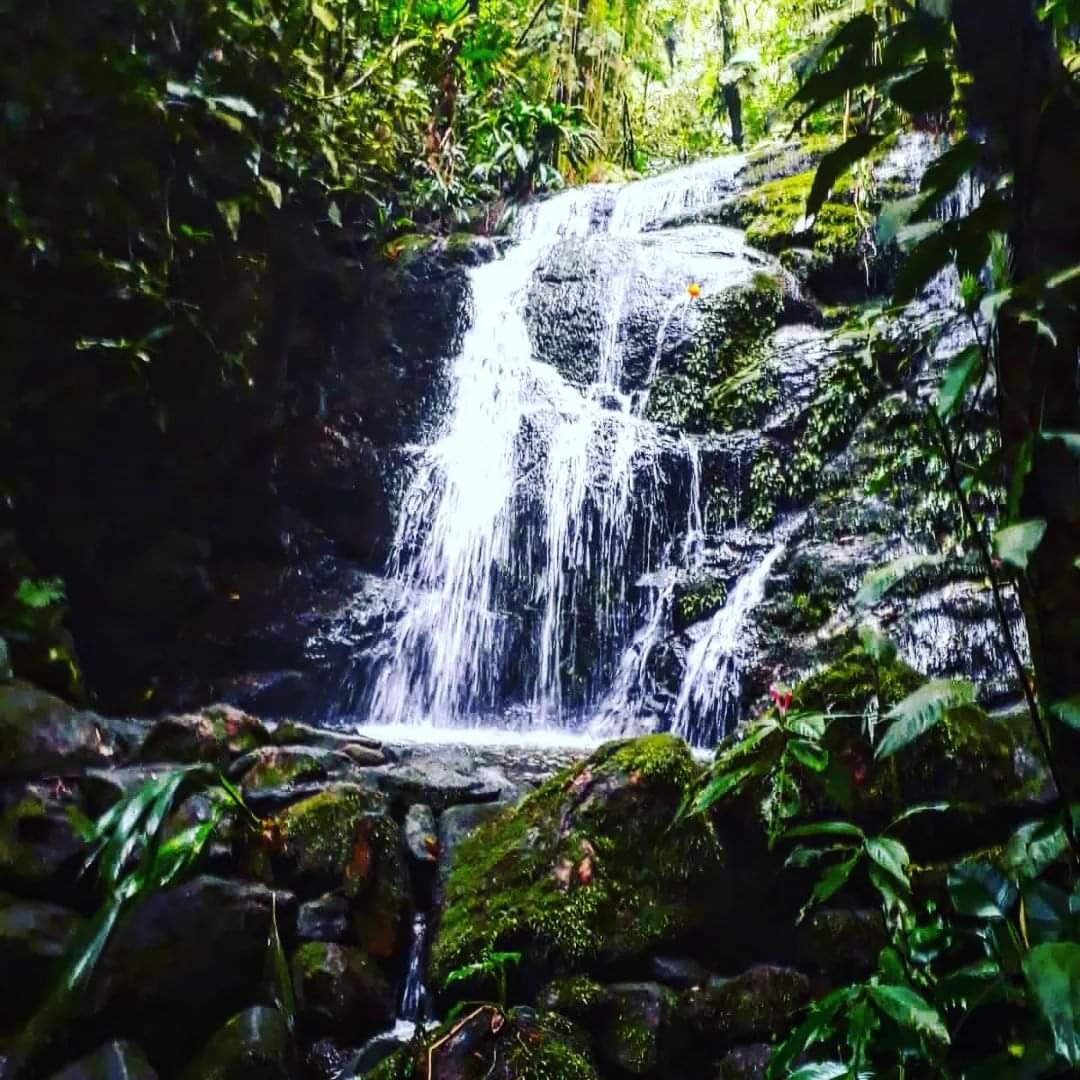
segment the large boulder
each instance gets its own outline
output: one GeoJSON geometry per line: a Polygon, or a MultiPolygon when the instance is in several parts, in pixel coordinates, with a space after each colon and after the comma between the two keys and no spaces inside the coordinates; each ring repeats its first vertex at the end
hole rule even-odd
{"type": "Polygon", "coordinates": [[[395,1002],[392,988],[373,960],[361,950],[327,942],[307,942],[293,956],[291,968],[299,1015],[310,1030],[323,1034],[354,1038],[374,1033],[392,1024],[395,1012],[395,1002]]]}
{"type": "Polygon", "coordinates": [[[276,1008],[258,1006],[243,1011],[232,1017],[211,1039],[182,1075],[183,1080],[291,1080],[291,1042],[288,1026],[282,1013],[276,1008]]]}
{"type": "Polygon", "coordinates": [[[438,987],[457,966],[477,960],[487,948],[523,950],[532,978],[556,964],[568,972],[631,958],[675,940],[714,919],[725,887],[724,854],[707,823],[699,817],[676,820],[683,795],[700,771],[684,742],[671,736],[657,735],[607,744],[468,837],[458,847],[446,885],[443,915],[432,950],[431,973],[438,987]]]}
{"type": "Polygon", "coordinates": [[[290,893],[273,891],[263,885],[204,875],[154,894],[134,908],[118,925],[104,953],[86,999],[89,1006],[132,1033],[164,1060],[210,1034],[222,1019],[270,996],[264,980],[272,922],[275,914],[281,937],[290,938],[296,922],[296,900],[290,893]]]}
{"type": "Polygon", "coordinates": [[[109,721],[91,712],[78,710],[61,699],[23,681],[0,682],[0,777],[70,776],[90,767],[112,763],[125,752],[126,746],[109,721]]]}
{"type": "Polygon", "coordinates": [[[224,768],[235,758],[270,742],[270,734],[258,719],[230,705],[213,705],[194,713],[161,717],[151,728],[140,749],[139,755],[142,761],[153,762],[208,763],[224,768]]]}

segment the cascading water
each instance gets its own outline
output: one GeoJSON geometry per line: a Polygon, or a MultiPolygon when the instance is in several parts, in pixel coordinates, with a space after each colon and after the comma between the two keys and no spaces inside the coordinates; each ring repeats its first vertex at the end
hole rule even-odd
{"type": "Polygon", "coordinates": [[[787,548],[782,541],[740,579],[722,608],[718,611],[689,652],[686,670],[677,702],[672,729],[674,733],[699,743],[712,744],[731,728],[734,712],[740,701],[740,643],[748,616],[761,601],[770,572],[787,548]]]}
{"type": "Polygon", "coordinates": [[[398,1013],[399,1021],[414,1025],[427,1019],[427,991],[423,981],[427,938],[427,922],[424,914],[417,914],[414,919],[408,965],[398,1013]]]}
{"type": "Polygon", "coordinates": [[[621,336],[622,303],[638,272],[634,257],[624,259],[604,290],[603,321],[594,378],[585,388],[572,385],[555,367],[537,360],[525,312],[531,283],[543,260],[557,245],[596,237],[633,237],[664,214],[703,205],[729,189],[740,159],[729,159],[630,186],[577,189],[526,208],[506,257],[471,271],[472,319],[454,366],[450,414],[439,437],[427,450],[404,499],[391,568],[406,597],[387,661],[375,675],[368,717],[375,724],[500,724],[510,711],[525,726],[561,726],[587,718],[616,682],[636,632],[656,621],[659,593],[637,583],[672,560],[685,559],[700,524],[700,465],[689,440],[666,434],[641,416],[670,322],[689,305],[686,273],[671,281],[645,386],[626,387],[621,336]]]}

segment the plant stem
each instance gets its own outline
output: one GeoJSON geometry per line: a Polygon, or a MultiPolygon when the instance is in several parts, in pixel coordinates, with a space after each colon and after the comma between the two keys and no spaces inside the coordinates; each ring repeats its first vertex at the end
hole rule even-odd
{"type": "Polygon", "coordinates": [[[936,431],[945,456],[952,488],[959,504],[963,518],[977,545],[991,588],[996,616],[1000,626],[1008,655],[1021,685],[1032,724],[1052,778],[1063,819],[1064,828],[1075,858],[1080,862],[1080,848],[1064,784],[1053,755],[1050,739],[1045,727],[1039,706],[1014,638],[988,543],[981,529],[977,526],[967,498],[961,487],[957,459],[946,428],[932,408],[929,413],[931,429],[936,431]]]}

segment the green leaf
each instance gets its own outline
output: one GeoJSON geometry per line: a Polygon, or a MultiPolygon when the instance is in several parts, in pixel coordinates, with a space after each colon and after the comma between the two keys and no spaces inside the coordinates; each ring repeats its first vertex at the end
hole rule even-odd
{"type": "Polygon", "coordinates": [[[893,102],[908,113],[913,114],[942,111],[949,107],[953,96],[953,81],[951,73],[944,62],[935,60],[926,63],[911,74],[893,83],[888,92],[893,102]]]}
{"type": "Polygon", "coordinates": [[[329,32],[334,32],[338,29],[339,23],[337,17],[325,6],[317,0],[311,0],[311,13],[322,26],[329,32]]]}
{"type": "Polygon", "coordinates": [[[826,902],[847,883],[862,854],[862,850],[857,850],[850,857],[827,868],[823,873],[813,888],[811,897],[801,911],[797,921],[801,921],[812,906],[826,902]]]}
{"type": "Polygon", "coordinates": [[[216,105],[235,113],[251,118],[258,118],[258,113],[254,106],[245,99],[233,96],[215,96],[207,100],[216,105]]]}
{"type": "Polygon", "coordinates": [[[849,1068],[841,1062],[823,1062],[804,1065],[788,1074],[788,1080],[838,1080],[849,1075],[849,1068]]]}
{"type": "Polygon", "coordinates": [[[1080,731],[1080,695],[1051,705],[1048,710],[1050,714],[1063,723],[1075,729],[1080,731]]]}
{"type": "Polygon", "coordinates": [[[878,666],[890,666],[897,658],[897,646],[888,637],[875,627],[869,624],[865,624],[859,628],[858,635],[863,650],[870,659],[878,666]]]}
{"type": "Polygon", "coordinates": [[[1009,486],[1006,514],[1008,521],[1015,521],[1019,515],[1019,508],[1026,482],[1027,476],[1031,473],[1034,463],[1034,435],[1029,433],[1022,441],[1017,449],[1015,460],[1010,471],[1009,486]]]}
{"type": "Polygon", "coordinates": [[[948,1031],[939,1012],[919,994],[907,987],[898,985],[880,985],[870,984],[868,990],[873,1001],[883,1013],[904,1028],[940,1044],[947,1045],[950,1041],[948,1031]]]}
{"type": "Polygon", "coordinates": [[[880,602],[888,592],[912,573],[922,568],[940,566],[945,561],[941,555],[922,555],[914,554],[900,557],[868,573],[854,599],[854,606],[861,608],[870,607],[880,602]]]}
{"type": "Polygon", "coordinates": [[[1010,838],[1005,851],[1006,865],[1013,876],[1029,879],[1041,876],[1047,868],[1060,858],[1070,846],[1063,824],[1059,821],[1034,821],[1019,827],[1010,838]]]}
{"type": "Polygon", "coordinates": [[[711,779],[694,800],[693,809],[697,812],[703,812],[719,801],[740,789],[749,780],[762,774],[769,765],[765,760],[757,760],[743,766],[722,771],[711,779]]]}
{"type": "Polygon", "coordinates": [[[294,989],[290,969],[280,935],[276,913],[276,891],[272,896],[272,914],[268,947],[277,1007],[284,1018],[289,1031],[294,1033],[296,1026],[296,1006],[294,989]]]}
{"type": "Polygon", "coordinates": [[[788,1036],[777,1048],[770,1060],[766,1075],[768,1080],[789,1080],[791,1068],[795,1061],[800,1059],[811,1046],[832,1037],[835,1033],[833,1022],[838,1013],[858,996],[859,987],[843,987],[832,992],[811,1006],[803,1023],[788,1036]]]}
{"type": "Polygon", "coordinates": [[[867,134],[860,134],[851,138],[839,147],[824,156],[818,166],[807,202],[805,214],[808,218],[815,216],[828,197],[837,180],[857,162],[869,155],[882,139],[883,135],[867,134]]]}
{"type": "Polygon", "coordinates": [[[900,231],[908,225],[914,215],[919,212],[925,201],[925,197],[920,195],[899,200],[886,204],[880,213],[877,221],[875,233],[877,244],[885,246],[896,240],[900,231]]]}
{"type": "Polygon", "coordinates": [[[944,976],[935,988],[935,996],[937,1000],[948,1005],[966,1005],[976,999],[982,1004],[988,1004],[997,999],[990,996],[989,991],[997,983],[1003,984],[1003,976],[1000,965],[994,959],[984,959],[960,968],[944,976]]]}
{"type": "Polygon", "coordinates": [[[238,240],[241,217],[241,210],[239,202],[235,200],[226,200],[217,202],[217,208],[234,242],[238,240]]]}
{"type": "Polygon", "coordinates": [[[813,847],[805,845],[801,845],[794,848],[785,860],[784,867],[791,869],[805,869],[825,858],[840,852],[850,853],[852,846],[844,844],[837,844],[821,847],[813,847]]]}
{"type": "Polygon", "coordinates": [[[821,836],[832,837],[847,837],[861,841],[865,839],[865,835],[859,827],[849,822],[843,821],[831,821],[827,822],[814,823],[793,827],[784,832],[784,838],[790,839],[821,836]]]}
{"type": "Polygon", "coordinates": [[[1000,310],[1013,299],[1013,290],[1010,286],[988,293],[983,299],[980,305],[980,313],[992,327],[997,322],[1000,310]]]}
{"type": "Polygon", "coordinates": [[[897,276],[893,294],[894,303],[901,306],[913,301],[935,275],[951,263],[954,257],[955,229],[947,227],[937,228],[909,252],[897,276]]]}
{"type": "Polygon", "coordinates": [[[1014,882],[989,864],[977,863],[959,863],[950,868],[947,879],[947,886],[951,902],[959,915],[982,919],[1005,919],[1016,903],[1018,891],[1014,882]]]}
{"type": "Polygon", "coordinates": [[[794,739],[788,745],[788,751],[804,766],[814,772],[822,772],[827,768],[829,761],[829,752],[817,743],[803,739],[794,739]]]}
{"type": "Polygon", "coordinates": [[[956,804],[945,802],[940,802],[929,804],[923,804],[908,808],[891,820],[885,831],[890,831],[895,827],[909,819],[926,813],[933,813],[946,812],[955,808],[956,804]]]}
{"type": "Polygon", "coordinates": [[[275,181],[262,175],[258,180],[270,198],[275,208],[281,209],[283,202],[283,198],[281,186],[275,181]]]}
{"type": "Polygon", "coordinates": [[[994,535],[993,546],[995,556],[1003,562],[1022,570],[1027,568],[1030,557],[1042,541],[1047,529],[1046,520],[1034,519],[1003,528],[994,535]]]}
{"type": "Polygon", "coordinates": [[[63,580],[57,576],[52,578],[32,580],[26,577],[20,581],[15,592],[15,598],[17,602],[31,609],[40,610],[63,602],[67,596],[63,580]]]}
{"type": "Polygon", "coordinates": [[[1072,941],[1035,946],[1023,960],[1023,969],[1033,996],[1052,1033],[1056,1050],[1072,1067],[1080,1067],[1080,945],[1072,941]]]}
{"type": "Polygon", "coordinates": [[[875,750],[875,757],[880,760],[889,757],[919,738],[941,721],[950,710],[964,706],[973,706],[975,699],[975,689],[969,682],[954,680],[935,680],[924,685],[904,699],[890,710],[886,717],[893,722],[886,732],[875,750]]]}
{"type": "Polygon", "coordinates": [[[910,857],[904,845],[893,839],[881,836],[867,839],[865,843],[865,849],[871,860],[895,878],[905,889],[908,885],[907,868],[910,863],[910,857]]]}
{"type": "Polygon", "coordinates": [[[971,345],[953,357],[942,381],[935,405],[935,409],[939,418],[944,421],[950,418],[962,402],[968,390],[972,386],[983,369],[984,363],[984,355],[980,345],[971,345]]]}
{"type": "Polygon", "coordinates": [[[977,165],[981,151],[980,145],[970,138],[964,138],[942,154],[927,168],[921,183],[921,190],[925,193],[931,192],[945,194],[951,192],[965,175],[972,171],[977,165]]]}

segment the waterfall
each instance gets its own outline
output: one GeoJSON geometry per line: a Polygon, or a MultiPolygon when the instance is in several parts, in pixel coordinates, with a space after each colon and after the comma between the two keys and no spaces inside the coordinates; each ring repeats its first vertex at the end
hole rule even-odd
{"type": "Polygon", "coordinates": [[[732,714],[740,700],[741,681],[740,642],[748,617],[764,597],[765,586],[772,568],[785,552],[787,546],[781,541],[758,564],[741,577],[722,608],[714,616],[701,636],[691,648],[676,707],[672,731],[695,745],[704,746],[712,745],[731,728],[732,714]]]}
{"type": "Polygon", "coordinates": [[[399,1008],[399,1021],[415,1025],[426,1019],[427,1001],[427,991],[423,981],[425,955],[427,936],[427,926],[426,917],[422,914],[417,914],[414,919],[411,944],[406,977],[399,1008]]]}
{"type": "Polygon", "coordinates": [[[638,271],[634,257],[623,259],[605,288],[595,377],[587,387],[574,386],[554,367],[536,359],[526,312],[531,284],[543,260],[556,246],[601,237],[634,237],[665,214],[702,205],[730,188],[741,159],[732,157],[617,189],[605,185],[576,189],[526,207],[504,258],[470,270],[471,320],[453,367],[449,416],[435,442],[425,450],[402,504],[389,572],[400,583],[404,599],[387,658],[373,677],[367,719],[376,725],[500,725],[512,707],[518,723],[530,727],[564,726],[583,721],[610,692],[641,629],[656,625],[662,596],[642,583],[671,560],[682,563],[700,529],[700,464],[689,440],[663,432],[641,415],[673,316],[688,307],[685,274],[669,281],[646,386],[624,389],[621,310],[638,271]]]}

